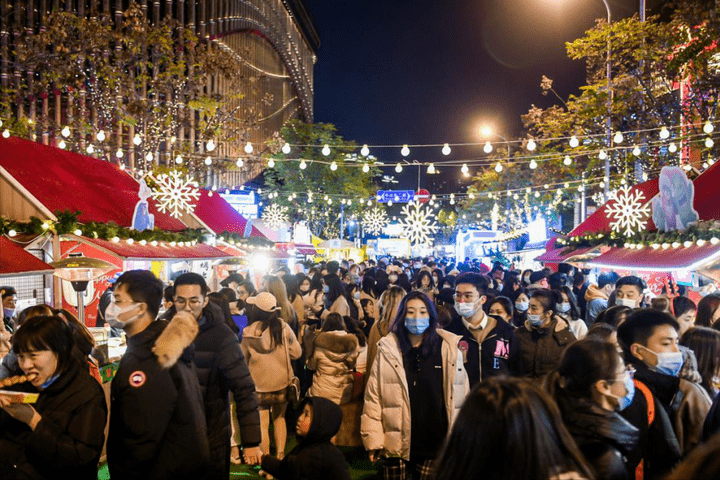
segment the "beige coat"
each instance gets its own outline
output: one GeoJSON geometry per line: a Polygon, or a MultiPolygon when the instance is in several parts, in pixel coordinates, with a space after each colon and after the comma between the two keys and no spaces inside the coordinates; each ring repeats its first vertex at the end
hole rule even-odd
{"type": "MultiPolygon", "coordinates": [[[[384,456],[399,457],[409,461],[410,457],[411,425],[411,417],[408,386],[401,353],[396,336],[391,333],[379,340],[377,354],[371,370],[365,393],[365,402],[361,419],[361,434],[366,451],[381,450],[384,456]]],[[[461,337],[442,330],[438,330],[442,343],[441,352],[443,364],[444,397],[449,429],[450,430],[469,390],[469,381],[463,365],[463,356],[457,345],[461,337]]]]}
{"type": "Polygon", "coordinates": [[[241,344],[241,349],[256,387],[256,391],[262,393],[279,391],[287,387],[293,375],[289,360],[294,360],[302,356],[302,349],[293,331],[286,322],[282,322],[283,328],[283,345],[273,345],[270,329],[262,330],[261,322],[254,322],[243,330],[243,338],[241,344]]]}
{"type": "Polygon", "coordinates": [[[352,374],[359,351],[357,336],[344,331],[331,331],[329,332],[321,332],[315,337],[313,353],[307,363],[309,369],[315,371],[312,385],[307,393],[308,396],[323,397],[328,399],[339,405],[349,402],[352,396],[353,386],[353,379],[352,374]]]}

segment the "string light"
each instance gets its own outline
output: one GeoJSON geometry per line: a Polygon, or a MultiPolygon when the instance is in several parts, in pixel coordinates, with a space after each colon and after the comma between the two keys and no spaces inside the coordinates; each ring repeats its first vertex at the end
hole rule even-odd
{"type": "Polygon", "coordinates": [[[395,171],[398,173],[401,173],[403,169],[402,165],[399,163],[397,163],[395,167],[395,171]]]}
{"type": "Polygon", "coordinates": [[[236,166],[239,168],[243,167],[244,163],[243,159],[242,158],[238,158],[238,160],[236,162],[236,166]]]}
{"type": "Polygon", "coordinates": [[[101,130],[97,133],[96,137],[98,141],[103,142],[106,138],[106,136],[103,130],[101,130]]]}
{"type": "Polygon", "coordinates": [[[133,144],[137,146],[138,146],[142,143],[142,139],[139,134],[136,133],[133,139],[133,144]]]}
{"type": "Polygon", "coordinates": [[[675,153],[677,150],[677,145],[673,142],[669,145],[668,149],[670,153],[675,153]]]}
{"type": "Polygon", "coordinates": [[[401,150],[401,155],[406,156],[408,156],[410,153],[410,151],[407,144],[404,144],[401,150]]]}
{"type": "Polygon", "coordinates": [[[248,155],[253,153],[253,144],[252,146],[251,142],[247,142],[247,143],[244,148],[245,153],[249,154],[248,155]]]}
{"type": "Polygon", "coordinates": [[[527,144],[526,147],[528,151],[534,151],[537,147],[537,145],[534,139],[530,139],[527,144]]]}
{"type": "Polygon", "coordinates": [[[3,138],[8,138],[10,137],[10,133],[8,129],[5,129],[2,134],[3,138]]]}
{"type": "Polygon", "coordinates": [[[367,157],[369,154],[369,149],[367,144],[365,144],[361,149],[361,155],[367,157]]]}
{"type": "Polygon", "coordinates": [[[427,169],[427,173],[430,174],[435,174],[436,172],[435,168],[433,163],[430,163],[427,169]]]}
{"type": "Polygon", "coordinates": [[[624,139],[623,133],[619,131],[617,132],[616,132],[613,138],[613,141],[618,144],[622,143],[624,139]]]}
{"type": "Polygon", "coordinates": [[[332,171],[336,171],[338,167],[336,162],[334,161],[333,161],[330,166],[330,168],[332,171]]]}
{"type": "Polygon", "coordinates": [[[492,144],[488,141],[486,141],[485,146],[484,144],[483,151],[487,154],[488,154],[492,152],[493,148],[492,144]]]}
{"type": "Polygon", "coordinates": [[[369,165],[366,163],[364,164],[363,165],[362,170],[364,173],[368,173],[370,169],[369,165]]]}
{"type": "Polygon", "coordinates": [[[209,152],[211,152],[215,150],[216,146],[212,138],[206,144],[206,150],[209,152]]]}
{"type": "Polygon", "coordinates": [[[712,138],[708,137],[705,141],[705,146],[708,148],[712,148],[714,144],[714,142],[712,138]]]}
{"type": "Polygon", "coordinates": [[[530,161],[529,168],[532,169],[536,169],[538,165],[537,166],[537,162],[534,159],[530,161]]]}
{"type": "Polygon", "coordinates": [[[145,157],[145,160],[149,162],[153,160],[153,154],[150,152],[148,152],[145,157]]]}
{"type": "Polygon", "coordinates": [[[466,175],[468,174],[469,170],[467,164],[463,164],[461,170],[462,173],[466,175]]]}
{"type": "Polygon", "coordinates": [[[286,142],[282,147],[282,153],[286,155],[290,153],[291,152],[291,148],[289,144],[289,143],[286,142]]]}
{"type": "Polygon", "coordinates": [[[183,157],[181,155],[177,155],[175,159],[175,163],[178,164],[182,164],[183,162],[183,157]]]}
{"type": "Polygon", "coordinates": [[[60,142],[58,144],[58,148],[63,149],[63,151],[66,147],[67,146],[65,141],[64,140],[60,140],[60,142]]]}
{"type": "Polygon", "coordinates": [[[632,151],[632,154],[635,156],[640,156],[641,152],[641,148],[640,150],[639,146],[635,146],[632,151]]]}
{"type": "Polygon", "coordinates": [[[498,173],[502,172],[503,168],[502,164],[499,162],[498,162],[495,168],[495,171],[498,173]]]}
{"type": "Polygon", "coordinates": [[[322,150],[322,154],[325,156],[329,156],[331,152],[330,148],[328,144],[325,144],[322,150]]]}
{"type": "Polygon", "coordinates": [[[115,155],[116,155],[117,158],[122,158],[124,154],[122,148],[118,148],[115,155]]]}
{"type": "Polygon", "coordinates": [[[267,164],[269,168],[274,168],[275,164],[275,162],[273,158],[271,158],[268,160],[268,164],[267,164]]]}
{"type": "Polygon", "coordinates": [[[569,166],[573,163],[572,162],[571,157],[566,155],[563,161],[564,165],[569,166]]]}
{"type": "Polygon", "coordinates": [[[667,127],[663,126],[661,130],[659,135],[661,139],[665,139],[669,138],[670,134],[669,129],[668,131],[667,127]]]}
{"type": "Polygon", "coordinates": [[[65,125],[61,131],[61,135],[66,138],[69,137],[71,132],[69,127],[65,125]]]}
{"type": "Polygon", "coordinates": [[[703,128],[704,133],[709,134],[710,134],[714,131],[714,127],[712,123],[708,120],[705,124],[703,128]]]}
{"type": "Polygon", "coordinates": [[[606,154],[605,150],[600,150],[598,156],[600,160],[605,160],[607,157],[607,152],[606,154]]]}
{"type": "Polygon", "coordinates": [[[307,164],[305,160],[302,160],[299,165],[299,167],[302,171],[303,170],[307,168],[307,164]]]}
{"type": "Polygon", "coordinates": [[[579,142],[578,138],[574,135],[570,137],[569,143],[570,147],[575,148],[579,146],[579,142]]]}
{"type": "Polygon", "coordinates": [[[448,143],[445,143],[442,149],[442,153],[447,156],[448,155],[451,153],[451,149],[448,143]]]}
{"type": "Polygon", "coordinates": [[[93,154],[94,152],[94,147],[91,143],[86,149],[86,152],[89,154],[93,154]]]}
{"type": "Polygon", "coordinates": [[[210,166],[212,163],[212,158],[209,156],[208,155],[205,159],[205,165],[206,165],[210,166]]]}

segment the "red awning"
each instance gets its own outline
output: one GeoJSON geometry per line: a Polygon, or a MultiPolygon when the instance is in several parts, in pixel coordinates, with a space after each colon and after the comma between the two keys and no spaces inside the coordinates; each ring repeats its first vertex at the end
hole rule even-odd
{"type": "Polygon", "coordinates": [[[233,257],[247,257],[247,252],[243,251],[243,250],[236,246],[219,243],[216,248],[233,257]]]}
{"type": "Polygon", "coordinates": [[[36,274],[52,273],[55,269],[46,263],[25,250],[19,245],[5,237],[0,236],[0,276],[18,276],[36,274]]]}
{"type": "Polygon", "coordinates": [[[709,242],[702,246],[693,245],[688,247],[670,248],[665,249],[659,248],[645,247],[641,249],[623,248],[616,247],[590,261],[586,264],[591,267],[648,271],[675,271],[680,270],[697,271],[706,268],[711,264],[720,260],[720,244],[714,246],[709,242]]]}
{"type": "Polygon", "coordinates": [[[97,239],[92,239],[85,237],[69,236],[69,238],[95,246],[105,250],[125,260],[154,260],[158,261],[169,260],[186,260],[219,259],[233,256],[209,245],[200,243],[193,245],[186,245],[182,246],[178,245],[172,246],[166,242],[157,242],[157,246],[150,243],[143,245],[137,241],[130,244],[125,240],[115,242],[97,239]]]}
{"type": "Polygon", "coordinates": [[[291,249],[295,249],[296,253],[302,255],[316,255],[317,252],[314,246],[310,244],[284,243],[277,243],[276,247],[286,252],[291,249]]]}
{"type": "Polygon", "coordinates": [[[195,215],[217,235],[221,234],[222,232],[237,233],[245,237],[255,237],[266,238],[251,222],[248,226],[248,221],[224,199],[219,194],[202,189],[200,189],[201,194],[194,211],[195,215]]]}
{"type": "MultiPolygon", "coordinates": [[[[0,165],[7,170],[10,175],[51,212],[68,210],[73,211],[80,211],[79,222],[113,222],[123,227],[131,227],[135,206],[138,201],[139,184],[135,179],[115,165],[106,161],[44,145],[27,140],[11,137],[6,139],[0,137],[0,165]]],[[[154,215],[154,226],[163,230],[178,231],[187,228],[181,221],[158,211],[153,200],[149,199],[149,212],[154,215]]]]}

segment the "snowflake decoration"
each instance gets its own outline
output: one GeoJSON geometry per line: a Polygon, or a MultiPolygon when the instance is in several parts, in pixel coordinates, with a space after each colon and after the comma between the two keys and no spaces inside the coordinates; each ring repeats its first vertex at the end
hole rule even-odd
{"type": "Polygon", "coordinates": [[[287,207],[276,204],[273,204],[264,209],[262,216],[262,220],[272,229],[277,229],[281,226],[288,221],[287,213],[288,209],[287,207]]]}
{"type": "Polygon", "coordinates": [[[200,194],[197,183],[192,178],[187,176],[183,177],[179,171],[175,170],[168,175],[163,173],[156,178],[156,189],[152,194],[153,198],[158,202],[158,210],[163,213],[168,212],[172,217],[179,218],[185,213],[193,213],[196,205],[191,202],[199,200],[200,194]]]}
{"type": "Polygon", "coordinates": [[[362,220],[362,224],[369,234],[377,235],[381,233],[384,227],[386,227],[389,222],[389,220],[384,209],[380,208],[376,206],[366,214],[362,220]]]}
{"type": "Polygon", "coordinates": [[[622,233],[627,236],[631,236],[645,229],[650,215],[650,208],[645,201],[644,194],[640,191],[627,186],[622,186],[613,196],[614,203],[607,205],[607,216],[611,220],[610,225],[615,232],[622,233]]]}
{"type": "Polygon", "coordinates": [[[402,207],[402,213],[404,218],[400,220],[400,224],[403,230],[403,235],[408,238],[413,245],[430,243],[431,240],[430,235],[434,234],[438,228],[433,219],[432,214],[429,209],[425,209],[419,204],[409,204],[402,207]]]}

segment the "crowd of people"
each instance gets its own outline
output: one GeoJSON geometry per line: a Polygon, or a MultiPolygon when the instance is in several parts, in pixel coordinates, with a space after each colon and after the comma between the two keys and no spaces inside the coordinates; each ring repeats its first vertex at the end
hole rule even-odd
{"type": "MultiPolygon", "coordinates": [[[[127,347],[111,385],[107,464],[112,479],[228,479],[232,462],[261,466],[264,477],[286,479],[350,479],[348,465],[338,446],[363,447],[383,479],[605,479],[720,478],[720,294],[706,294],[696,304],[682,286],[668,284],[663,295],[652,295],[642,278],[606,272],[589,281],[587,273],[562,263],[558,270],[521,271],[468,259],[462,262],[430,258],[336,261],[279,269],[256,282],[236,271],[223,280],[215,293],[198,273],[183,273],[167,287],[149,271],[133,270],[119,276],[101,304],[99,318],[127,337],[127,347]],[[299,442],[287,453],[288,425],[299,442]]],[[[67,473],[70,478],[96,478],[108,420],[108,406],[100,384],[92,335],[70,312],[41,305],[14,312],[15,290],[2,287],[4,316],[0,339],[0,381],[7,383],[0,394],[0,479],[44,479],[67,473]],[[38,393],[35,403],[21,403],[27,394],[38,393]]]]}

